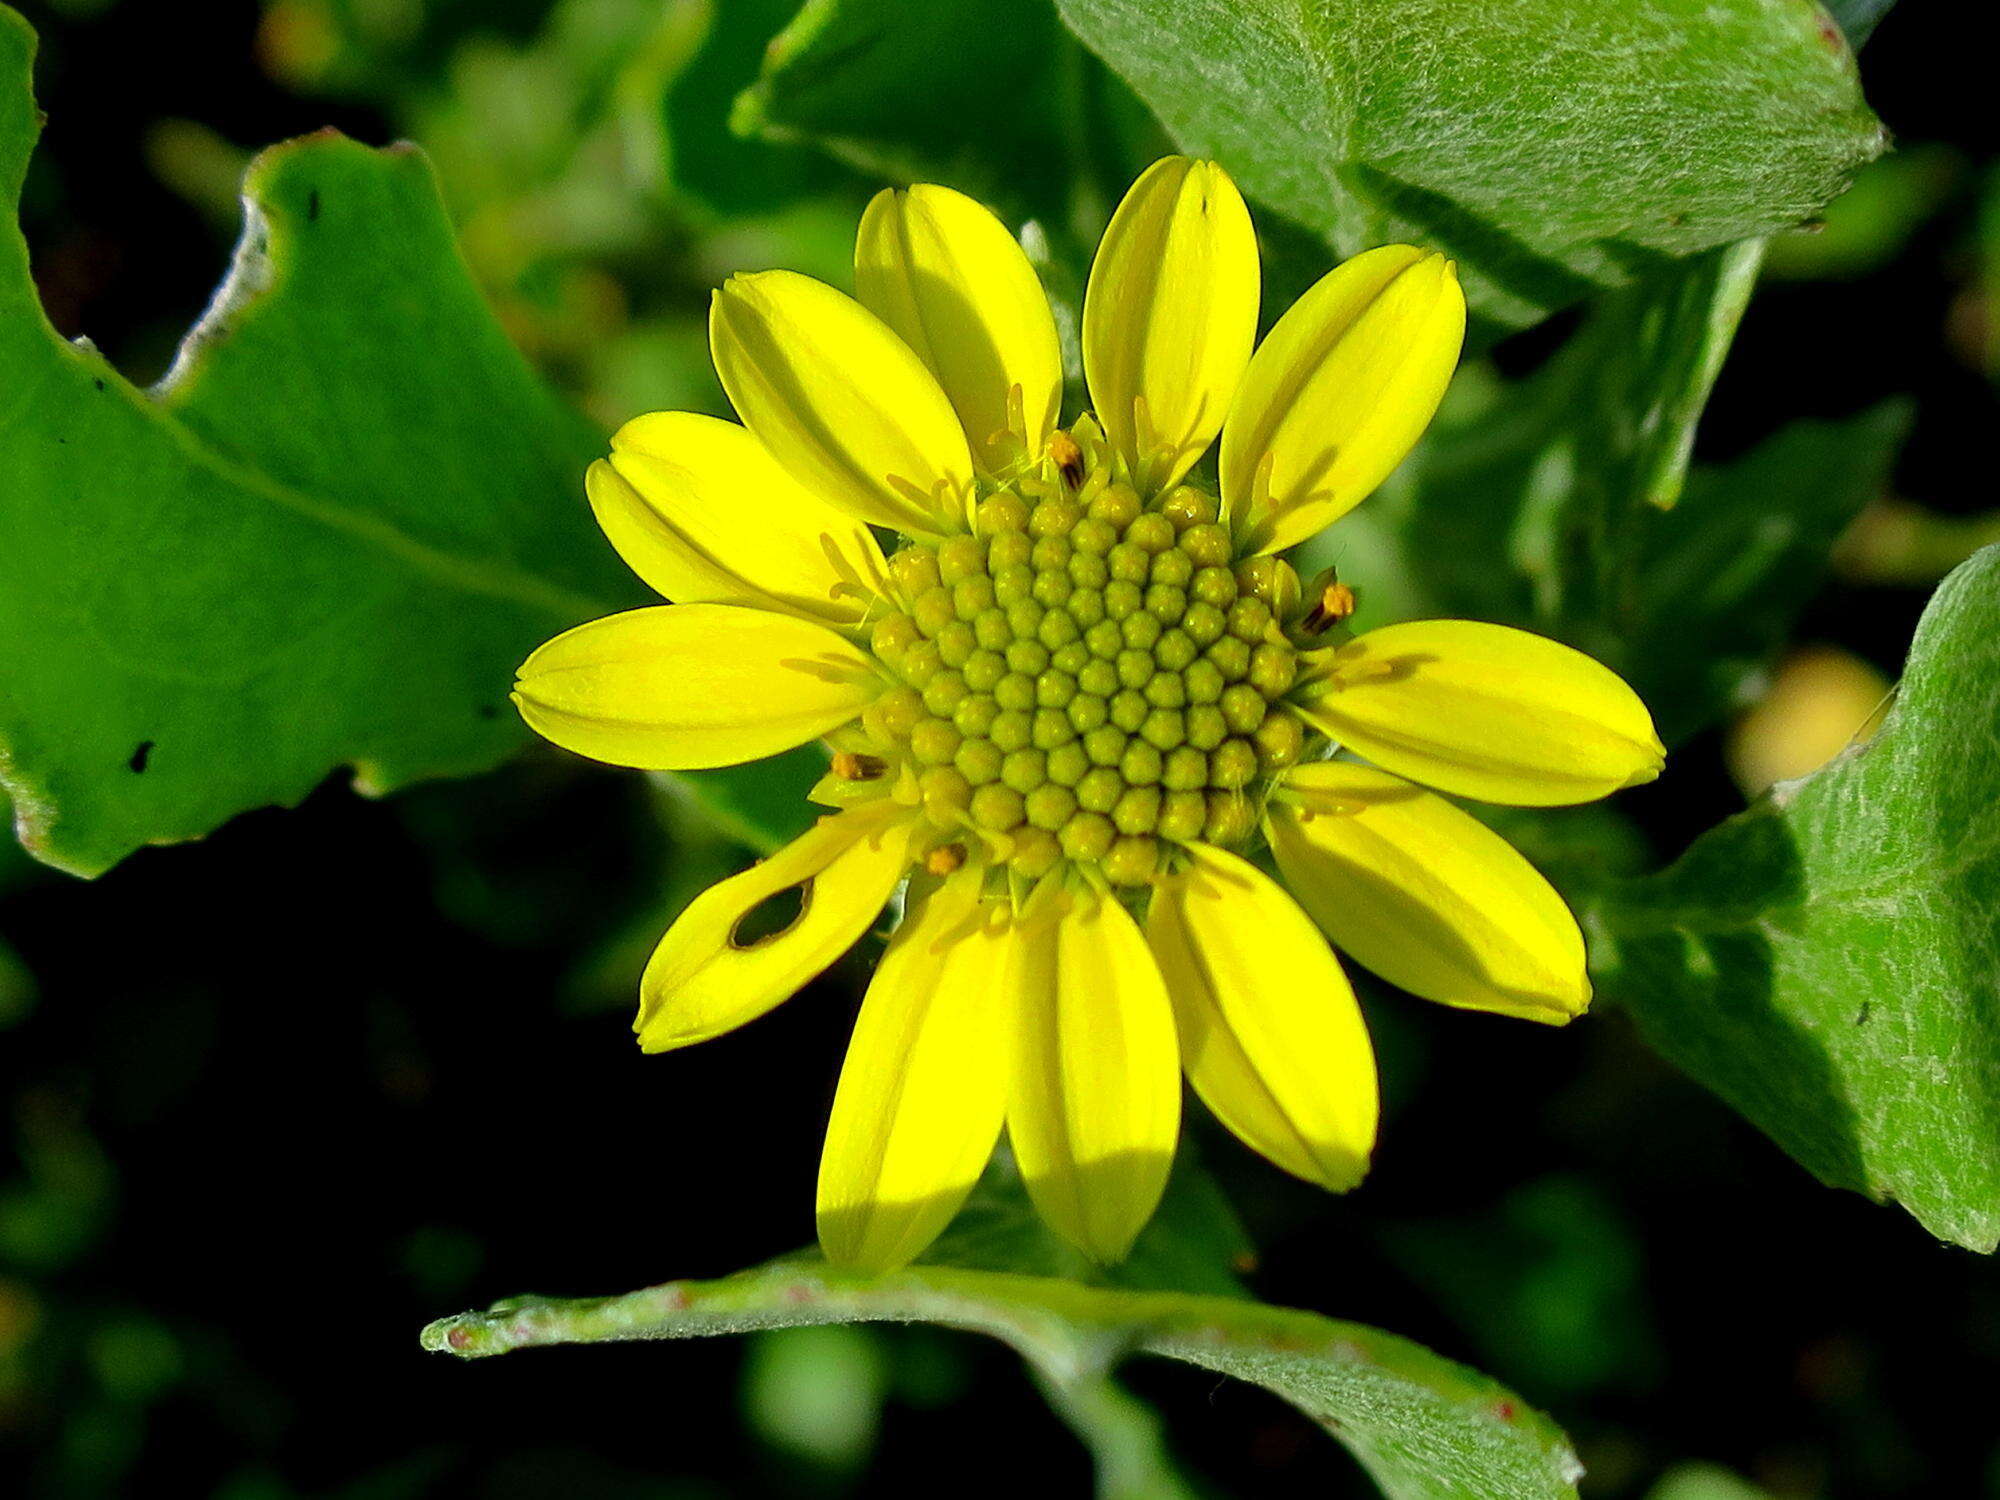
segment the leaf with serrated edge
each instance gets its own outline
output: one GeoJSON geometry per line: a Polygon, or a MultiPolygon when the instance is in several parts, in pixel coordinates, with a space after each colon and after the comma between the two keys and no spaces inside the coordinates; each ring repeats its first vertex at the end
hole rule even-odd
{"type": "Polygon", "coordinates": [[[2000,547],[1985,548],[1943,582],[1920,622],[1896,700],[1877,736],[1816,772],[1778,787],[1747,811],[1710,831],[1664,873],[1612,890],[1593,913],[1601,993],[1628,1006],[1658,1050],[1737,1108],[1825,1182],[1903,1204],[1934,1235],[1988,1253],[2000,1242],[2000,746],[2000,547]]]}

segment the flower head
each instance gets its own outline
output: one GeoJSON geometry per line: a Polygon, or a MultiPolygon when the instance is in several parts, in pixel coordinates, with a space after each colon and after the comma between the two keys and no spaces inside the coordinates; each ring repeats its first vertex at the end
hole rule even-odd
{"type": "Polygon", "coordinates": [[[582,625],[540,648],[522,668],[515,701],[537,731],[578,753],[627,766],[682,770],[747,761],[823,736],[833,759],[814,797],[833,811],[785,849],[700,895],[666,934],[645,973],[637,1033],[648,1052],[685,1046],[744,1024],[787,998],[862,936],[906,880],[908,901],[863,1001],[833,1107],[818,1186],[821,1244],[837,1261],[886,1268],[918,1255],[956,1211],[1005,1128],[1034,1202],[1055,1229],[1099,1261],[1120,1259],[1157,1204],[1178,1135],[1181,1072],[1224,1125],[1285,1170],[1338,1191],[1361,1180],[1376,1136],[1377,1084],[1368,1033],[1329,940],[1404,990],[1444,1003],[1562,1023],[1587,1006],[1583,940],[1560,896],[1499,837],[1437,793],[1534,806],[1585,801],[1657,775],[1663,754],[1644,706],[1617,676],[1566,646],[1513,629],[1453,620],[1349,630],[1354,595],[1331,577],[1306,588],[1278,553],[1344,515],[1401,461],[1435,411],[1461,350],[1465,307],[1450,263],[1407,246],[1370,250],[1330,272],[1255,344],[1259,260],[1246,206],[1219,166],[1169,157],[1142,175],[1111,220],[1088,282],[1081,345],[1092,410],[1062,427],[1058,332],[1032,266],[1005,227],[971,199],[935,185],[878,195],[859,229],[855,299],[787,271],[733,277],[712,304],[714,362],[743,425],[677,412],[635,419],[588,474],[589,498],[612,544],[670,603],[582,625]],[[804,903],[780,933],[743,937],[750,912],[797,886],[804,903]],[[1188,477],[1220,436],[1216,490],[1188,477]]]}

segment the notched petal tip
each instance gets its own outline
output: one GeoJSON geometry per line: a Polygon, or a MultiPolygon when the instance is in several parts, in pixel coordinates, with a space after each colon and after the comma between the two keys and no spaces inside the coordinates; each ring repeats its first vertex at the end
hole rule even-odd
{"type": "Polygon", "coordinates": [[[981,203],[949,188],[921,183],[906,190],[884,190],[871,201],[858,229],[855,253],[856,296],[909,346],[939,382],[957,413],[976,464],[990,474],[1040,456],[1057,419],[1061,393],[1061,358],[1054,318],[1039,278],[1012,232],[981,203]]]}
{"type": "Polygon", "coordinates": [[[711,347],[718,375],[740,418],[795,481],[822,500],[861,521],[911,533],[935,534],[961,530],[974,473],[971,454],[953,408],[931,371],[881,318],[857,301],[811,278],[787,270],[733,274],[713,296],[710,317],[711,347]]]}
{"type": "Polygon", "coordinates": [[[1227,173],[1213,163],[1178,156],[1161,159],[1141,174],[1115,212],[1093,261],[1085,296],[1082,337],[1086,383],[1107,438],[1143,491],[1160,491],[1178,480],[1213,442],[1251,356],[1260,294],[1258,249],[1248,210],[1227,173]]]}
{"type": "Polygon", "coordinates": [[[1277,321],[1250,362],[1222,433],[1220,475],[1225,508],[1253,552],[1279,552],[1322,529],[1364,499],[1402,462],[1433,416],[1459,360],[1465,329],[1465,302],[1452,263],[1438,253],[1392,244],[1357,255],[1325,276],[1277,321]]]}

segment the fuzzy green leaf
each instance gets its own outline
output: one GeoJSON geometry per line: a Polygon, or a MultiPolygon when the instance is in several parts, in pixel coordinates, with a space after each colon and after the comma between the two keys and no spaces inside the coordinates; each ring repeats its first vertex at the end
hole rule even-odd
{"type": "Polygon", "coordinates": [[[1342,253],[1409,238],[1457,257],[1476,308],[1506,323],[1524,323],[1658,263],[1809,220],[1884,143],[1882,127],[1862,101],[1848,44],[1819,7],[1794,0],[1528,0],[1498,7],[1447,0],[1058,0],[1071,29],[1132,85],[1186,150],[1222,161],[1251,195],[1328,239],[1342,253]]]}
{"type": "Polygon", "coordinates": [[[1666,872],[1610,891],[1596,911],[1600,989],[1629,1007],[1656,1048],[1742,1112],[1824,1182],[1901,1203],[1936,1236],[1985,1252],[2000,1242],[2000,791],[2000,547],[1990,547],[1959,567],[1940,587],[1919,625],[1896,701],[1877,737],[1809,776],[1780,785],[1753,807],[1708,833],[1666,872]]]}
{"type": "Polygon", "coordinates": [[[1490,1380],[1380,1330],[1234,1298],[1091,1287],[1051,1278],[932,1265],[874,1278],[835,1271],[814,1263],[781,1263],[717,1281],[669,1283],[621,1297],[569,1300],[522,1298],[434,1323],[423,1334],[427,1349],[476,1357],[543,1345],[739,1333],[760,1329],[874,1321],[919,1321],[989,1334],[1008,1342],[1058,1391],[1098,1392],[1106,1370],[1128,1355],[1159,1355],[1258,1384],[1293,1403],[1344,1442],[1392,1500],[1540,1500],[1571,1496],[1580,1470],[1567,1441],[1548,1419],[1490,1380]]]}

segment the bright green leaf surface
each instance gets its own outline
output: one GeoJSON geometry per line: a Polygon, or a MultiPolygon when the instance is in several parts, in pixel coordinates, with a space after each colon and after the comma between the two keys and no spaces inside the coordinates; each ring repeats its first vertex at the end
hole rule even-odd
{"type": "Polygon", "coordinates": [[[542,389],[487,315],[464,272],[423,158],[406,148],[378,152],[328,134],[276,148],[258,160],[246,186],[251,216],[230,277],[160,388],[136,389],[87,346],[66,344],[41,316],[12,209],[38,125],[28,86],[33,34],[15,13],[0,12],[0,463],[0,767],[30,849],[53,864],[90,874],[142,844],[195,838],[245,808],[295,801],[342,764],[373,790],[492,766],[526,739],[506,697],[514,666],[547,634],[608,608],[632,587],[592,528],[578,478],[601,439],[542,389]]]}
{"type": "Polygon", "coordinates": [[[1812,217],[1884,143],[1882,128],[1862,102],[1848,45],[1821,10],[1798,0],[1522,0],[1506,5],[1467,5],[1454,0],[1058,0],[1071,28],[1135,88],[1187,150],[1223,161],[1251,195],[1328,238],[1342,253],[1410,237],[1458,258],[1477,308],[1508,323],[1526,322],[1660,261],[1767,233],[1812,217]]]}
{"type": "Polygon", "coordinates": [[[519,1299],[437,1322],[424,1331],[426,1348],[476,1357],[542,1345],[738,1333],[760,1329],[872,1321],[925,1322],[985,1333],[1010,1343],[1054,1386],[1095,1390],[1107,1368],[1131,1353],[1165,1356],[1260,1385],[1293,1403],[1346,1444],[1392,1500],[1535,1500],[1572,1495],[1580,1467],[1554,1424],[1493,1382],[1381,1330],[1237,1299],[1095,1288],[1049,1278],[937,1266],[870,1278],[806,1263],[778,1264],[718,1281],[670,1283],[621,1297],[577,1300],[519,1299]]]}
{"type": "Polygon", "coordinates": [[[1670,870],[1610,893],[1597,912],[1601,990],[1629,1006],[1656,1047],[1750,1118],[1823,1181],[1901,1203],[1935,1235],[1986,1252],[2000,1241],[2000,801],[2000,546],[1979,553],[1944,581],[1920,623],[1897,700],[1876,739],[1807,777],[1780,785],[1752,808],[1702,837],[1670,870]]]}

